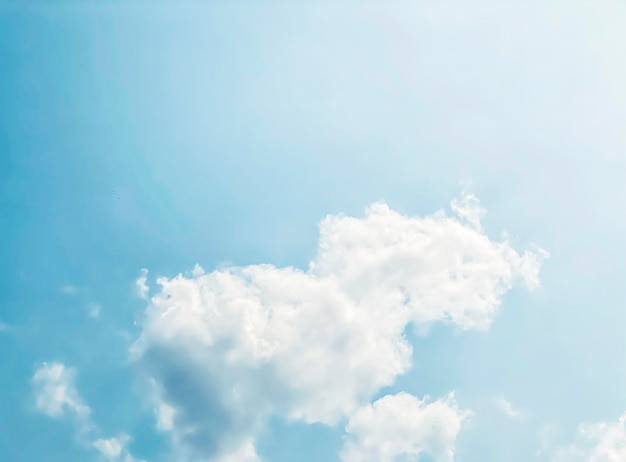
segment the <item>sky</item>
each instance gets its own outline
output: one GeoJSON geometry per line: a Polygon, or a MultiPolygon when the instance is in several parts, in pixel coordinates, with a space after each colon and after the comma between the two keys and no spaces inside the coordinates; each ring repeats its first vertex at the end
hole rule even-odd
{"type": "Polygon", "coordinates": [[[613,462],[626,460],[626,313],[622,278],[626,271],[626,220],[620,200],[626,197],[626,66],[624,59],[626,4],[616,1],[387,1],[138,2],[140,1],[0,1],[0,459],[9,462],[502,462],[613,462]]]}

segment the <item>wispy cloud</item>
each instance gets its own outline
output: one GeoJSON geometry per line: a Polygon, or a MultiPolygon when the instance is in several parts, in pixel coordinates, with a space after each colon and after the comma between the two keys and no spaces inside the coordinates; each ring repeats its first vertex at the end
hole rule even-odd
{"type": "Polygon", "coordinates": [[[99,317],[101,313],[101,305],[97,303],[92,302],[87,305],[87,309],[89,316],[95,319],[99,317]]]}
{"type": "Polygon", "coordinates": [[[609,462],[626,461],[626,412],[617,421],[609,422],[590,423],[581,424],[578,429],[577,439],[567,447],[556,450],[552,458],[553,462],[609,462]]]}
{"type": "Polygon", "coordinates": [[[524,414],[523,412],[513,407],[512,403],[506,399],[502,397],[495,399],[495,404],[499,410],[508,416],[514,418],[521,418],[524,414]]]}
{"type": "Polygon", "coordinates": [[[61,363],[55,362],[53,363],[44,363],[39,366],[33,375],[32,380],[36,401],[36,406],[39,411],[53,418],[62,418],[69,414],[78,419],[84,421],[90,414],[90,409],[83,401],[75,387],[76,370],[72,368],[68,368],[61,363]]]}
{"type": "Polygon", "coordinates": [[[141,271],[141,275],[135,282],[136,290],[139,297],[143,299],[147,299],[150,289],[148,285],[147,286],[148,270],[144,268],[141,271]]]}
{"type": "Polygon", "coordinates": [[[122,433],[116,437],[105,439],[101,438],[96,440],[92,443],[93,447],[98,450],[103,457],[108,461],[113,462],[145,462],[137,459],[131,455],[128,449],[128,445],[131,440],[130,436],[124,433],[122,433]]]}
{"type": "Polygon", "coordinates": [[[77,293],[78,293],[79,288],[75,286],[70,284],[64,284],[66,285],[62,285],[59,289],[60,292],[67,295],[73,295],[77,293]]]}
{"type": "MultiPolygon", "coordinates": [[[[75,384],[77,373],[76,369],[66,366],[58,361],[51,363],[42,363],[36,370],[31,380],[35,397],[37,410],[51,418],[60,419],[68,417],[74,420],[81,435],[93,434],[96,428],[91,421],[91,410],[80,395],[75,384]]],[[[110,462],[140,462],[131,455],[127,448],[127,443],[131,440],[127,434],[122,434],[117,437],[109,439],[98,438],[90,444],[96,449],[110,462]]]]}

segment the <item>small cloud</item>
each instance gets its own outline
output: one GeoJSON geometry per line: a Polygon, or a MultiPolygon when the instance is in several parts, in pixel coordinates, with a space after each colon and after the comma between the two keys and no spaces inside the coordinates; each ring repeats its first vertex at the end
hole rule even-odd
{"type": "Polygon", "coordinates": [[[160,402],[156,410],[157,416],[157,429],[160,431],[171,431],[173,428],[175,409],[163,402],[160,402]]]}
{"type": "Polygon", "coordinates": [[[73,295],[77,293],[79,289],[75,286],[70,284],[67,284],[62,286],[59,289],[61,293],[68,295],[73,295]]]}
{"type": "Polygon", "coordinates": [[[39,411],[53,418],[61,418],[68,414],[72,415],[78,419],[84,419],[88,417],[90,413],[90,408],[83,401],[75,387],[74,383],[76,375],[76,370],[72,368],[67,367],[61,363],[56,362],[50,364],[44,363],[36,370],[32,378],[32,385],[34,390],[36,401],[36,406],[39,411]]]}
{"type": "Polygon", "coordinates": [[[143,299],[147,299],[150,289],[147,284],[147,280],[148,270],[144,268],[141,271],[141,276],[135,281],[137,292],[139,297],[143,299]]]}
{"type": "Polygon", "coordinates": [[[428,403],[410,394],[402,392],[395,395],[386,395],[373,403],[360,408],[350,419],[346,428],[347,436],[340,458],[345,462],[381,461],[388,462],[401,458],[405,460],[416,460],[427,454],[440,461],[452,461],[457,435],[465,422],[473,414],[468,411],[460,411],[456,404],[453,393],[442,399],[428,403]]]}
{"type": "Polygon", "coordinates": [[[137,459],[131,455],[127,447],[131,439],[127,434],[123,433],[115,437],[108,439],[98,439],[92,443],[93,447],[97,449],[104,458],[109,461],[124,462],[145,462],[137,459]]]}
{"type": "Polygon", "coordinates": [[[4,331],[8,331],[10,328],[10,326],[4,323],[0,322],[0,332],[4,331]]]}
{"type": "MultiPolygon", "coordinates": [[[[90,419],[91,409],[83,400],[75,387],[76,369],[68,367],[58,361],[53,363],[42,363],[36,370],[31,380],[36,400],[36,406],[39,411],[48,416],[55,419],[60,419],[68,416],[73,418],[79,425],[78,430],[82,433],[93,433],[96,428],[90,419]]],[[[108,439],[99,438],[92,442],[92,446],[101,453],[102,458],[110,462],[145,462],[134,457],[126,447],[131,439],[127,434],[122,433],[116,437],[108,439]]]]}
{"type": "Polygon", "coordinates": [[[108,439],[99,439],[93,442],[93,446],[102,454],[108,457],[113,458],[120,456],[124,447],[128,442],[130,438],[126,434],[122,434],[117,437],[112,438],[108,439]]]}
{"type": "Polygon", "coordinates": [[[495,401],[495,405],[505,414],[513,418],[517,418],[522,417],[523,413],[517,409],[514,408],[510,401],[504,398],[500,398],[495,401]]]}
{"type": "Polygon", "coordinates": [[[101,438],[93,442],[93,447],[97,449],[103,455],[110,458],[116,458],[121,456],[125,446],[130,441],[130,437],[125,433],[123,433],[114,438],[105,439],[101,438]]]}
{"type": "Polygon", "coordinates": [[[89,316],[95,319],[99,317],[101,312],[101,307],[99,304],[95,303],[91,303],[87,305],[87,308],[89,316]]]}

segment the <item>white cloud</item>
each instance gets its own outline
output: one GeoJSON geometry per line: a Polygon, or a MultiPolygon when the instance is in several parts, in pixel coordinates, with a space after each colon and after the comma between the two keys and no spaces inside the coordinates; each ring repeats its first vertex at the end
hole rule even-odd
{"type": "MultiPolygon", "coordinates": [[[[76,370],[58,362],[52,363],[42,363],[36,370],[31,380],[36,400],[36,406],[39,411],[50,417],[58,419],[70,415],[80,424],[79,429],[82,432],[92,433],[95,427],[91,422],[90,418],[91,410],[83,401],[75,386],[76,370]]],[[[124,433],[115,438],[107,439],[96,439],[92,444],[107,460],[118,462],[146,462],[135,459],[125,447],[130,440],[129,436],[124,433]]]]}
{"type": "Polygon", "coordinates": [[[48,416],[55,418],[60,418],[68,414],[80,419],[84,419],[88,417],[90,413],[90,408],[83,401],[76,389],[74,383],[76,375],[75,369],[67,367],[60,363],[43,363],[35,372],[32,378],[32,383],[35,395],[37,409],[48,416]]]}
{"type": "Polygon", "coordinates": [[[116,437],[108,439],[98,439],[93,442],[93,447],[97,449],[106,460],[112,462],[144,462],[146,461],[141,461],[132,456],[128,450],[127,446],[131,439],[127,434],[122,433],[116,437]]]}
{"type": "Polygon", "coordinates": [[[343,462],[395,462],[399,457],[408,462],[417,462],[422,454],[430,454],[437,462],[451,462],[454,458],[454,448],[457,435],[463,423],[472,413],[459,411],[452,393],[443,399],[428,403],[405,392],[394,395],[386,395],[373,403],[358,409],[350,419],[346,428],[347,438],[341,456],[343,462]]]}
{"type": "Polygon", "coordinates": [[[99,439],[93,442],[93,446],[102,454],[110,458],[115,458],[119,457],[122,453],[123,449],[130,439],[128,435],[122,434],[117,437],[112,438],[108,439],[99,439]]]}
{"type": "Polygon", "coordinates": [[[137,279],[135,283],[138,296],[143,299],[147,299],[150,289],[147,283],[148,270],[144,268],[141,271],[141,276],[137,279]]]}
{"type": "Polygon", "coordinates": [[[501,297],[518,279],[531,288],[538,286],[538,272],[545,252],[519,254],[506,242],[495,242],[480,232],[479,219],[484,212],[474,197],[467,197],[453,205],[462,222],[441,212],[424,218],[403,216],[381,202],[368,208],[364,217],[329,216],[321,222],[318,254],[306,270],[259,265],[219,270],[206,274],[198,270],[190,277],[160,278],[161,291],[152,298],[142,323],[142,334],[131,350],[138,365],[154,382],[159,400],[174,410],[170,413],[173,438],[203,458],[217,457],[237,451],[251,440],[267,415],[276,414],[310,423],[316,422],[333,425],[369,401],[374,394],[409,369],[412,351],[403,332],[412,323],[426,324],[438,321],[455,324],[464,329],[487,329],[499,307],[501,297]]]}
{"type": "Polygon", "coordinates": [[[622,462],[626,460],[626,413],[619,418],[617,422],[607,423],[581,424],[579,428],[577,441],[567,448],[557,451],[552,462],[622,462]]]}
{"type": "Polygon", "coordinates": [[[0,332],[4,331],[8,331],[10,328],[10,326],[2,322],[0,322],[0,332]]]}

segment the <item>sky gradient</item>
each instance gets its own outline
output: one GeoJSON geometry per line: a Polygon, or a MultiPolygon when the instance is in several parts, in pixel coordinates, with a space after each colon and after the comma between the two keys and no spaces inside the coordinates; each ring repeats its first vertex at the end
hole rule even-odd
{"type": "Polygon", "coordinates": [[[624,61],[626,6],[616,1],[449,2],[437,2],[77,2],[0,2],[0,459],[4,461],[357,462],[433,461],[438,462],[611,462],[626,459],[626,344],[623,288],[626,224],[620,200],[626,196],[626,65],[624,61]]]}

